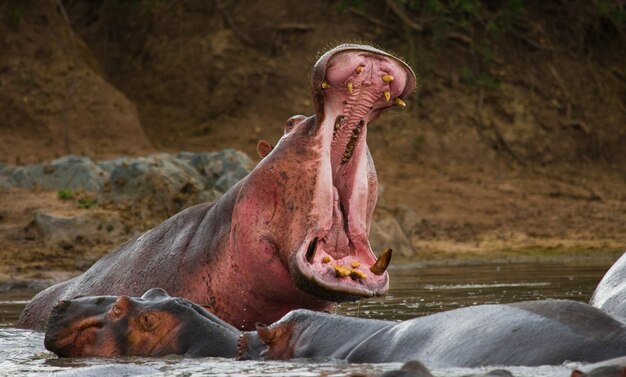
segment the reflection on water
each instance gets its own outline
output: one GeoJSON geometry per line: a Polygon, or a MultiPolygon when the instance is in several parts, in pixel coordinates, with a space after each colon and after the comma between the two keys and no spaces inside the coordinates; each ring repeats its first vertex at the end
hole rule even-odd
{"type": "Polygon", "coordinates": [[[593,291],[612,262],[608,261],[595,262],[587,259],[562,263],[514,263],[425,267],[407,266],[393,269],[390,292],[387,296],[354,303],[342,304],[338,309],[338,313],[369,318],[402,320],[466,306],[481,304],[506,303],[549,298],[574,300],[588,302],[593,291]]]}
{"type": "MultiPolygon", "coordinates": [[[[489,303],[501,303],[548,298],[565,298],[587,302],[600,279],[612,262],[606,260],[597,262],[585,260],[562,263],[511,263],[461,266],[405,266],[393,268],[390,293],[384,297],[353,303],[344,303],[337,308],[338,313],[346,315],[394,320],[401,320],[465,306],[489,303]]],[[[111,375],[214,376],[222,375],[245,376],[345,376],[354,373],[378,373],[399,367],[401,364],[352,364],[336,361],[315,361],[271,362],[237,361],[215,358],[192,359],[179,357],[152,359],[141,358],[95,359],[58,359],[43,348],[43,334],[12,328],[25,304],[36,292],[29,290],[13,290],[0,293],[0,376],[52,375],[57,376],[111,375]]],[[[569,376],[571,365],[554,367],[508,368],[517,376],[569,376]]],[[[473,373],[485,372],[490,369],[447,368],[434,371],[435,376],[461,376],[473,373]]]]}

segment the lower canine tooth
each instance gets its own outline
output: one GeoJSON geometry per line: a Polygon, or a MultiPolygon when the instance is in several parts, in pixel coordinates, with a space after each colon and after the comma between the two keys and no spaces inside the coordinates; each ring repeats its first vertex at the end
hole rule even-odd
{"type": "Polygon", "coordinates": [[[389,265],[391,259],[392,253],[392,249],[388,248],[380,255],[380,257],[379,258],[370,269],[371,272],[376,275],[382,275],[386,270],[389,265]]]}
{"type": "Polygon", "coordinates": [[[395,104],[403,108],[406,107],[406,103],[402,100],[399,98],[395,98],[394,101],[395,104]]]}
{"type": "Polygon", "coordinates": [[[353,89],[353,85],[352,82],[348,82],[347,87],[347,91],[348,89],[349,94],[352,94],[353,89]]]}
{"type": "Polygon", "coordinates": [[[391,97],[390,91],[384,91],[383,93],[386,100],[387,101],[389,101],[391,97]]]}

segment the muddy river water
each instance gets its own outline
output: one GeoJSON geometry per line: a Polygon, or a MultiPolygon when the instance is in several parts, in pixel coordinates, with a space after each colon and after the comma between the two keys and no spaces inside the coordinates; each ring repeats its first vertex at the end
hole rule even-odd
{"type": "MultiPolygon", "coordinates": [[[[618,256],[598,258],[575,258],[564,261],[542,261],[519,263],[512,262],[450,265],[442,266],[404,265],[391,268],[391,291],[386,297],[339,305],[337,313],[353,316],[394,320],[401,320],[466,306],[490,303],[501,303],[548,298],[564,298],[587,302],[599,280],[618,256]]],[[[353,364],[330,360],[300,360],[285,362],[234,361],[229,359],[168,357],[164,358],[70,359],[58,359],[43,348],[43,334],[14,328],[13,324],[24,306],[36,292],[31,290],[0,290],[0,376],[108,376],[112,375],[211,376],[229,375],[238,376],[346,376],[356,373],[374,374],[399,367],[398,363],[380,364],[353,364]]],[[[516,376],[569,376],[574,363],[558,366],[507,368],[516,376]]],[[[445,368],[432,370],[435,376],[463,376],[492,369],[445,368]]]]}

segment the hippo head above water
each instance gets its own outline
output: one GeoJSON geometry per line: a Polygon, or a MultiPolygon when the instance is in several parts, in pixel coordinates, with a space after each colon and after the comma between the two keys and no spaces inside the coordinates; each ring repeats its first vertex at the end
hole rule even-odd
{"type": "Polygon", "coordinates": [[[293,116],[287,121],[284,134],[274,148],[266,142],[260,144],[259,151],[264,157],[249,175],[236,184],[214,203],[205,203],[187,209],[124,244],[101,259],[82,275],[42,291],[24,309],[17,326],[43,330],[48,315],[58,301],[81,295],[117,295],[138,296],[151,287],[162,287],[173,295],[186,298],[202,306],[239,329],[252,329],[257,321],[272,323],[293,309],[329,310],[337,302],[382,295],[388,291],[389,279],[386,271],[391,255],[389,248],[376,258],[370,247],[368,236],[378,193],[376,171],[366,143],[368,125],[386,109],[404,107],[406,98],[416,87],[416,79],[410,68],[400,60],[378,49],[360,45],[340,45],[324,54],[315,64],[312,77],[312,93],[315,105],[315,116],[293,116]]]}
{"type": "Polygon", "coordinates": [[[251,247],[260,250],[247,273],[270,273],[279,278],[294,280],[301,289],[320,298],[335,301],[342,301],[385,294],[388,288],[388,276],[385,270],[389,262],[390,252],[384,253],[378,264],[368,241],[371,219],[377,199],[377,177],[366,142],[368,124],[384,110],[393,106],[404,106],[404,100],[415,88],[415,76],[406,64],[386,53],[368,46],[352,45],[341,45],[325,53],[315,64],[312,81],[312,89],[317,113],[312,117],[294,116],[287,122],[285,133],[278,143],[260,163],[242,187],[233,216],[235,224],[244,224],[251,219],[265,225],[240,234],[238,241],[242,247],[251,247]],[[258,197],[266,197],[266,202],[259,205],[258,197]]]}
{"type": "Polygon", "coordinates": [[[239,333],[236,329],[192,302],[181,298],[172,298],[163,289],[155,288],[148,291],[140,298],[124,296],[98,296],[77,298],[59,302],[52,311],[44,342],[46,348],[61,357],[160,356],[175,354],[194,356],[205,355],[231,357],[239,333]]]}

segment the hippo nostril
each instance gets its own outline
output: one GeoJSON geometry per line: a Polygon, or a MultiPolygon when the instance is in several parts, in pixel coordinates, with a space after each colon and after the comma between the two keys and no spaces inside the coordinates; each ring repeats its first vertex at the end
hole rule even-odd
{"type": "Polygon", "coordinates": [[[55,307],[57,311],[58,310],[65,310],[69,307],[70,303],[70,301],[68,300],[60,300],[55,307]]]}

